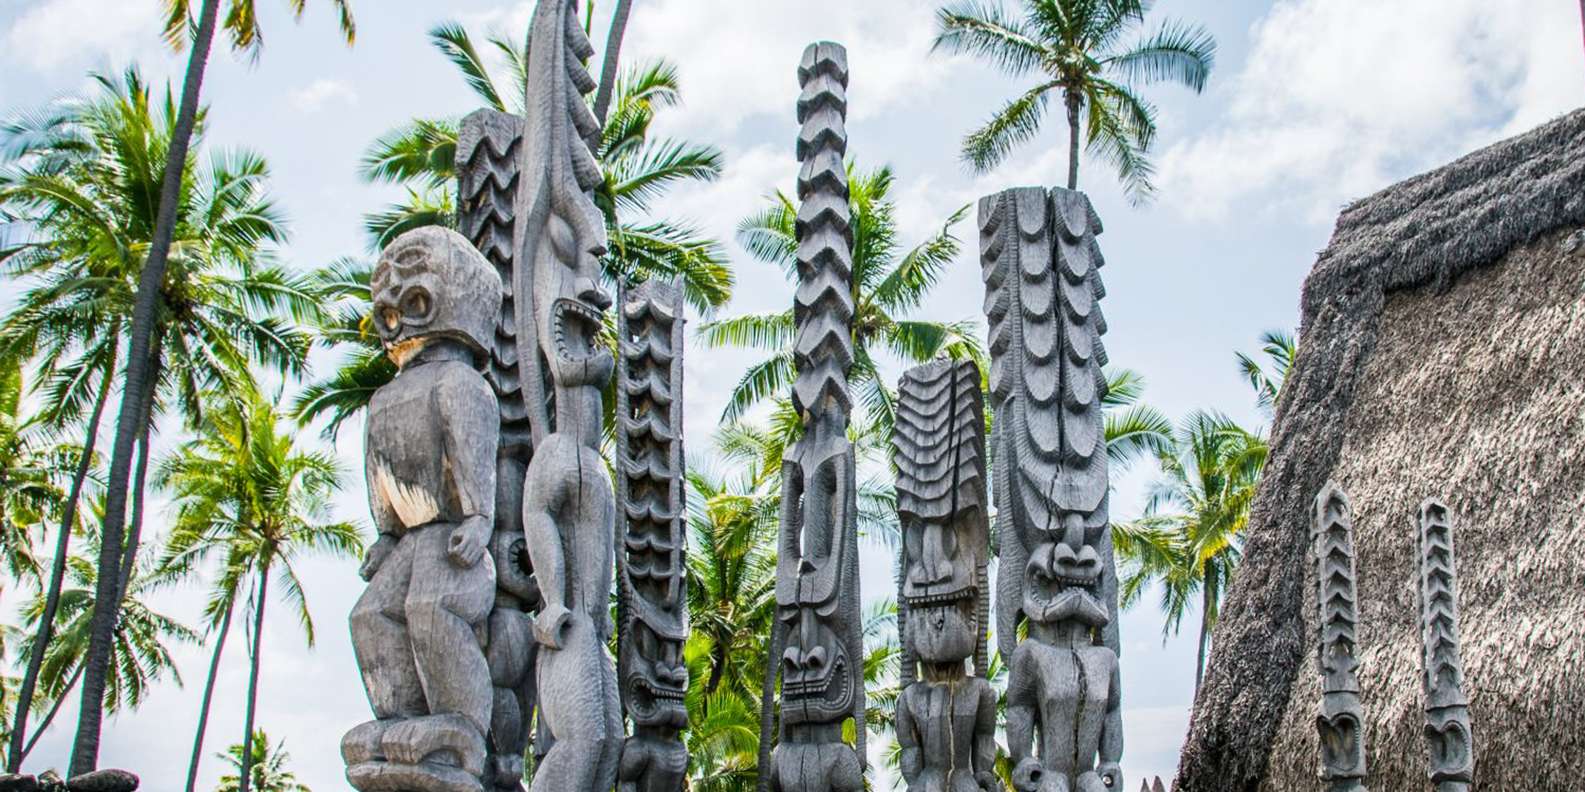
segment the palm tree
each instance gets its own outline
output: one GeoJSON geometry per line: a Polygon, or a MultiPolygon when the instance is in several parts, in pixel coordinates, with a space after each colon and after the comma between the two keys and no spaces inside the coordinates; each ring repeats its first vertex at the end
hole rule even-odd
{"type": "Polygon", "coordinates": [[[995,0],[962,0],[938,10],[935,50],[978,56],[1013,78],[1039,72],[1041,81],[1006,105],[963,141],[962,157],[975,171],[984,173],[999,165],[1014,148],[1037,135],[1052,94],[1059,94],[1066,113],[1069,135],[1067,188],[1078,189],[1081,124],[1088,152],[1103,157],[1115,168],[1132,202],[1148,201],[1153,189],[1150,179],[1153,171],[1148,155],[1156,135],[1156,108],[1137,93],[1137,86],[1171,80],[1200,93],[1214,65],[1216,42],[1204,28],[1166,20],[1155,32],[1127,45],[1123,40],[1143,24],[1153,0],[1021,0],[1021,18],[1014,18],[995,0]]]}
{"type": "Polygon", "coordinates": [[[1211,630],[1217,621],[1221,598],[1230,585],[1242,552],[1243,534],[1269,448],[1264,437],[1215,412],[1196,411],[1188,416],[1176,431],[1173,449],[1157,457],[1163,476],[1149,490],[1144,517],[1135,522],[1114,524],[1114,544],[1123,564],[1120,598],[1124,607],[1135,605],[1152,582],[1161,584],[1161,609],[1164,614],[1163,639],[1177,634],[1184,618],[1197,601],[1201,612],[1196,673],[1196,691],[1203,674],[1211,630]]]}
{"type": "MultiPolygon", "coordinates": [[[[598,156],[605,178],[596,191],[596,201],[605,215],[611,242],[606,271],[641,281],[647,275],[681,276],[688,301],[703,312],[729,300],[733,279],[719,244],[685,224],[660,219],[636,223],[631,217],[648,216],[653,202],[678,182],[716,180],[723,169],[723,156],[717,148],[674,139],[650,137],[656,112],[682,102],[677,67],[666,60],[653,60],[601,76],[614,82],[614,99],[605,118],[598,156]]],[[[374,248],[379,248],[404,231],[420,225],[452,224],[458,122],[450,119],[417,119],[377,140],[364,159],[363,174],[369,181],[401,184],[409,189],[408,203],[393,205],[366,219],[374,248]]],[[[500,36],[491,36],[487,43],[506,59],[511,77],[505,82],[490,73],[469,32],[457,23],[443,23],[430,30],[431,44],[453,63],[480,100],[495,110],[522,115],[527,86],[527,37],[520,45],[500,36]]]]}
{"type": "Polygon", "coordinates": [[[238,394],[216,398],[194,440],[160,467],[155,481],[176,501],[177,518],[162,567],[175,576],[192,570],[204,559],[218,555],[221,569],[211,588],[206,611],[207,628],[217,634],[189,771],[188,790],[194,784],[216,672],[234,608],[248,586],[246,607],[251,610],[249,681],[242,752],[241,792],[248,791],[265,613],[273,573],[280,572],[279,594],[291,605],[304,629],[309,648],[314,645],[314,627],[293,561],[308,552],[327,552],[335,557],[358,558],[364,549],[360,528],[353,523],[324,521],[342,473],[332,455],[299,450],[294,434],[268,398],[249,388],[238,394]]]}
{"type": "MultiPolygon", "coordinates": [[[[938,232],[906,252],[901,248],[891,193],[896,179],[889,166],[863,172],[850,162],[848,172],[854,238],[853,259],[854,315],[852,325],[854,362],[849,382],[866,412],[856,425],[872,425],[884,442],[889,441],[896,396],[880,375],[878,357],[883,350],[904,363],[923,363],[943,354],[955,358],[970,357],[983,364],[986,356],[972,320],[946,323],[909,319],[905,315],[918,309],[962,247],[951,230],[967,214],[967,206],[951,215],[938,232]]],[[[751,367],[735,386],[723,415],[724,423],[740,419],[752,407],[788,390],[795,376],[792,347],[796,330],[793,311],[787,310],[745,315],[704,323],[698,338],[708,347],[744,347],[767,351],[767,359],[751,367]]],[[[795,225],[798,207],[788,195],[777,192],[768,208],[743,220],[738,227],[739,242],[755,259],[779,266],[790,282],[797,282],[795,225]]]]}
{"type": "MultiPolygon", "coordinates": [[[[124,525],[127,492],[107,486],[107,516],[101,545],[117,544],[114,554],[100,547],[112,568],[130,570],[136,551],[150,428],[168,405],[194,420],[201,415],[204,389],[233,386],[252,364],[298,373],[306,363],[309,337],[293,324],[317,318],[317,306],[303,281],[268,261],[267,248],[286,239],[282,220],[267,192],[269,170],[263,159],[249,152],[217,152],[201,165],[196,154],[187,156],[184,185],[175,206],[179,221],[157,307],[158,331],[143,370],[155,389],[130,400],[132,359],[124,354],[143,257],[153,244],[160,209],[155,203],[170,137],[177,121],[169,95],[158,105],[135,67],[118,79],[95,76],[100,95],[88,101],[70,100],[9,126],[4,136],[14,163],[0,174],[0,206],[11,220],[27,224],[29,240],[4,250],[4,270],[30,288],[0,326],[0,357],[36,360],[42,369],[48,421],[62,427],[83,422],[84,447],[63,512],[49,591],[59,591],[67,546],[112,381],[125,381],[121,400],[137,402],[143,427],[133,448],[136,458],[131,526],[124,525]],[[86,422],[81,415],[88,402],[94,404],[86,422]]],[[[92,652],[84,683],[91,701],[102,696],[103,665],[92,652]]],[[[120,575],[97,580],[105,589],[94,601],[115,600],[111,586],[125,587],[120,575]]],[[[35,669],[24,676],[18,704],[29,701],[37,677],[35,669]]],[[[54,618],[40,619],[40,645],[47,645],[54,618]]],[[[26,727],[20,718],[11,738],[15,757],[26,727]]],[[[102,621],[98,647],[108,647],[107,623],[102,621]]],[[[191,148],[202,146],[202,113],[191,148]]]]}
{"type": "Polygon", "coordinates": [[[1239,368],[1244,377],[1256,392],[1258,405],[1269,417],[1274,415],[1278,397],[1297,356],[1297,343],[1293,334],[1282,331],[1266,331],[1261,336],[1262,351],[1268,360],[1266,365],[1242,352],[1236,353],[1239,368]]]}
{"type": "MultiPolygon", "coordinates": [[[[609,279],[641,280],[651,276],[681,276],[689,304],[706,315],[730,300],[734,279],[719,243],[685,224],[666,220],[632,221],[625,216],[648,216],[652,203],[678,182],[716,180],[722,169],[722,156],[716,148],[668,139],[650,140],[650,130],[657,111],[681,103],[676,67],[657,60],[620,73],[611,68],[601,78],[614,84],[614,102],[606,119],[599,154],[605,178],[595,197],[606,218],[611,245],[603,266],[609,279]]],[[[379,139],[364,158],[363,174],[369,181],[402,184],[408,191],[408,200],[366,217],[366,227],[376,249],[415,226],[454,224],[458,121],[451,119],[417,119],[379,139]]],[[[395,368],[386,358],[367,320],[369,263],[344,258],[318,273],[322,301],[337,307],[321,330],[322,344],[350,347],[349,357],[330,377],[309,384],[297,398],[293,409],[303,423],[328,415],[326,434],[333,437],[342,422],[361,411],[374,391],[394,377],[395,368]]],[[[487,44],[506,59],[511,76],[509,84],[490,73],[471,36],[460,24],[444,23],[430,30],[431,43],[458,69],[467,84],[489,108],[521,114],[526,91],[526,47],[499,36],[490,37],[487,44]]]]}
{"type": "Polygon", "coordinates": [[[291,757],[285,750],[283,739],[271,750],[266,733],[262,728],[251,733],[251,743],[234,744],[225,753],[216,754],[237,769],[235,773],[222,776],[215,792],[236,792],[250,788],[258,792],[313,792],[310,788],[296,779],[295,774],[285,768],[291,757]]]}
{"type": "MultiPolygon", "coordinates": [[[[168,278],[166,273],[181,212],[179,206],[186,182],[188,156],[200,116],[199,97],[217,26],[220,0],[202,0],[196,26],[191,21],[192,0],[163,0],[166,40],[174,49],[181,50],[191,30],[193,38],[179,109],[175,113],[161,163],[158,197],[149,245],[138,277],[125,379],[127,395],[120,405],[108,476],[106,520],[103,527],[98,602],[104,604],[97,616],[70,772],[73,776],[94,770],[97,765],[104,689],[118,609],[112,606],[120,582],[112,572],[122,566],[126,504],[135,445],[147,435],[146,402],[152,401],[156,386],[158,340],[156,336],[168,278]]],[[[224,24],[235,50],[257,57],[264,43],[254,0],[230,0],[224,24]]],[[[349,44],[355,39],[355,27],[348,0],[328,0],[340,12],[340,26],[349,44]]],[[[290,7],[300,18],[307,0],[289,0],[290,7]]]]}
{"type": "MultiPolygon", "coordinates": [[[[145,600],[168,581],[148,565],[139,565],[121,598],[104,701],[107,714],[139,708],[157,683],[168,675],[180,686],[182,680],[171,653],[171,643],[196,643],[198,634],[171,617],[157,611],[145,600]]],[[[34,650],[40,645],[31,637],[20,644],[21,653],[31,661],[34,656],[40,656],[39,693],[53,703],[30,740],[11,758],[19,767],[49,727],[65,699],[83,679],[91,640],[98,591],[96,562],[98,537],[90,532],[83,555],[73,555],[67,562],[70,585],[59,592],[53,638],[41,653],[34,650]]],[[[30,623],[43,617],[47,600],[41,593],[24,606],[20,615],[30,623]]]]}

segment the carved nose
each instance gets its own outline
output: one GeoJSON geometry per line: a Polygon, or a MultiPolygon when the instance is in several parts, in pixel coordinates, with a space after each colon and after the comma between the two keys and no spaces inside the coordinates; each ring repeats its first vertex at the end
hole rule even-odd
{"type": "Polygon", "coordinates": [[[663,662],[655,665],[655,672],[660,682],[675,687],[684,687],[687,682],[687,672],[685,666],[678,664],[671,664],[663,662]]]}
{"type": "Polygon", "coordinates": [[[823,671],[826,659],[826,650],[819,645],[805,651],[798,647],[790,647],[784,654],[784,680],[791,682],[801,682],[807,679],[818,679],[823,671]]]}
{"type": "Polygon", "coordinates": [[[609,309],[613,303],[612,298],[591,279],[585,278],[579,278],[575,286],[578,299],[588,303],[603,311],[609,309]]]}
{"type": "Polygon", "coordinates": [[[910,569],[910,581],[916,585],[931,585],[945,583],[951,579],[953,568],[952,559],[945,545],[945,532],[942,526],[932,524],[924,527],[920,562],[910,569]]]}
{"type": "Polygon", "coordinates": [[[1087,580],[1095,578],[1100,572],[1101,562],[1094,548],[1086,544],[1079,547],[1077,552],[1065,542],[1056,544],[1053,548],[1049,570],[1054,577],[1087,580]]]}

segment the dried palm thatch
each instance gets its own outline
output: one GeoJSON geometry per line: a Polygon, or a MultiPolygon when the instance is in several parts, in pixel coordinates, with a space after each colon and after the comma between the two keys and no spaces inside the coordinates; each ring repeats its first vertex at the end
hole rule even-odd
{"type": "Polygon", "coordinates": [[[1464,658],[1478,751],[1477,790],[1577,790],[1585,782],[1585,481],[1585,256],[1576,229],[1585,224],[1585,116],[1583,109],[1347,206],[1304,288],[1300,353],[1279,405],[1271,458],[1250,521],[1245,559],[1216,629],[1208,676],[1198,696],[1175,787],[1181,792],[1319,789],[1315,713],[1320,691],[1314,665],[1315,575],[1307,558],[1310,500],[1329,477],[1349,491],[1355,508],[1361,605],[1361,671],[1372,790],[1426,790],[1417,616],[1416,504],[1429,495],[1443,496],[1457,515],[1464,658]]]}

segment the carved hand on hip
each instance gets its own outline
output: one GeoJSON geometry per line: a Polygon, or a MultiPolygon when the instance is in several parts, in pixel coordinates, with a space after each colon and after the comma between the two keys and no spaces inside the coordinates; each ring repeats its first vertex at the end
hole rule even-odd
{"type": "Polygon", "coordinates": [[[381,534],[375,543],[367,550],[364,560],[359,569],[359,576],[366,582],[370,581],[378,572],[389,556],[395,549],[398,543],[396,539],[388,534],[381,534]]]}
{"type": "Polygon", "coordinates": [[[452,564],[461,568],[470,568],[476,565],[483,556],[491,531],[491,523],[482,516],[474,516],[468,518],[453,528],[449,539],[448,555],[452,564]]]}

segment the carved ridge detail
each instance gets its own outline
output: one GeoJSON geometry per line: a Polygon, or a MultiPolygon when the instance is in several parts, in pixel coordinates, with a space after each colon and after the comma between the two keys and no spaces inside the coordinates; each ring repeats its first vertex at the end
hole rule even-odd
{"type": "Polygon", "coordinates": [[[1429,760],[1428,776],[1441,792],[1466,792],[1474,780],[1474,744],[1464,680],[1458,610],[1458,591],[1451,512],[1442,501],[1432,498],[1421,503],[1418,515],[1420,558],[1420,586],[1423,686],[1425,698],[1425,735],[1429,760]]]}
{"type": "Polygon", "coordinates": [[[1316,497],[1313,548],[1318,580],[1317,662],[1321,677],[1322,699],[1316,722],[1321,746],[1321,776],[1332,792],[1363,790],[1367,775],[1363,709],[1359,696],[1357,645],[1358,609],[1357,576],[1355,565],[1352,510],[1346,494],[1334,483],[1328,482],[1316,497]]]}

